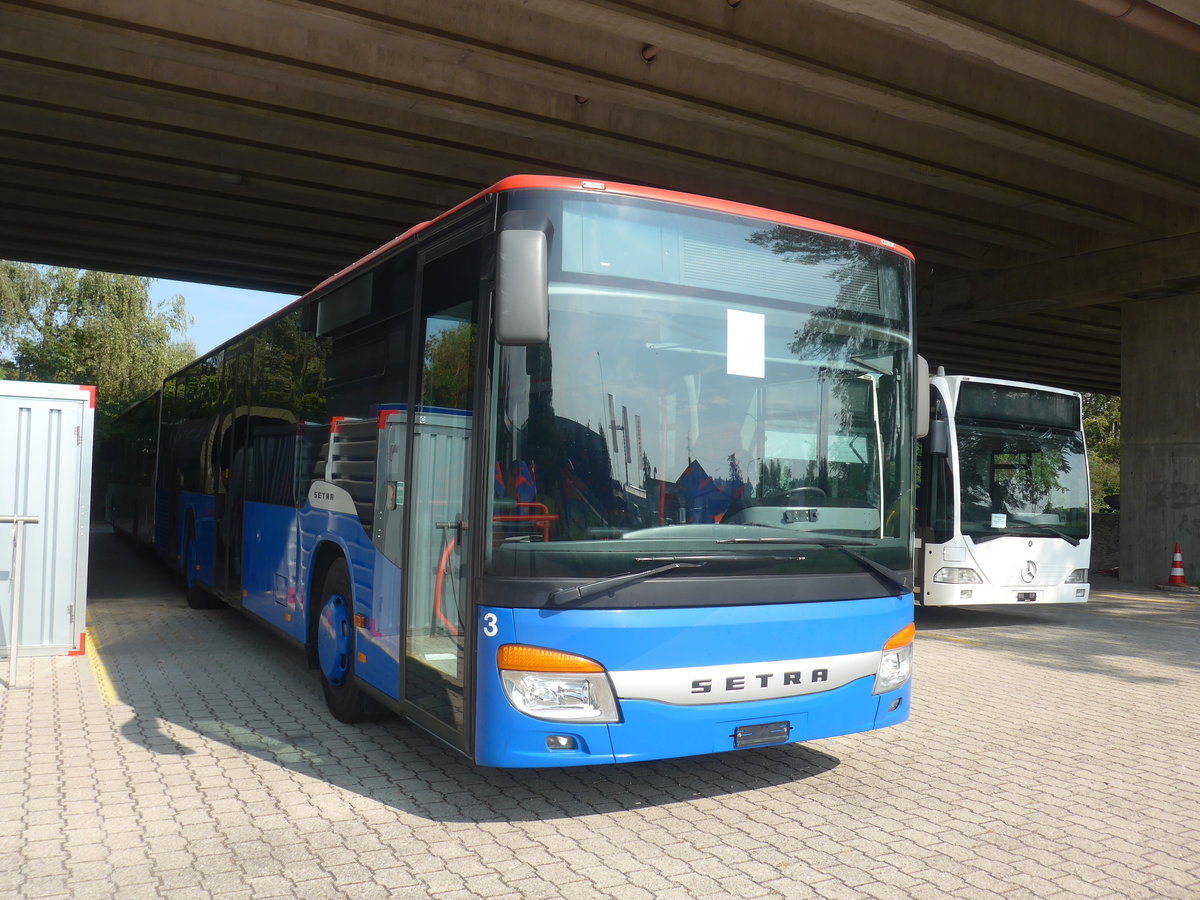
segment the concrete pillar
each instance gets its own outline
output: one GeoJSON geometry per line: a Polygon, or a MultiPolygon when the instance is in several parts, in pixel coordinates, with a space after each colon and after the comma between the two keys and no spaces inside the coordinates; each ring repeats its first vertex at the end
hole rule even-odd
{"type": "Polygon", "coordinates": [[[1174,544],[1181,544],[1186,581],[1193,585],[1200,581],[1200,344],[1200,294],[1126,303],[1122,308],[1121,411],[1122,425],[1121,458],[1120,580],[1136,584],[1165,584],[1169,578],[1174,544]]]}

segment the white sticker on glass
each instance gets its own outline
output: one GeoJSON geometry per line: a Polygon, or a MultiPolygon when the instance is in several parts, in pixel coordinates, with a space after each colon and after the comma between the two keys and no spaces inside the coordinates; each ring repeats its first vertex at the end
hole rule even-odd
{"type": "Polygon", "coordinates": [[[730,309],[727,313],[727,374],[761,378],[765,377],[765,315],[730,309]]]}

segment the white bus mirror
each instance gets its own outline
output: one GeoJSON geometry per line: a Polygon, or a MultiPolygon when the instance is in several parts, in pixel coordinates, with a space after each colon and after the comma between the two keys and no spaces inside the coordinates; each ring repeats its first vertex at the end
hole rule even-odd
{"type": "Polygon", "coordinates": [[[502,345],[527,346],[542,344],[548,340],[548,250],[553,227],[546,214],[532,210],[506,212],[501,219],[498,242],[494,318],[496,341],[502,345]]]}
{"type": "Polygon", "coordinates": [[[928,361],[922,356],[917,354],[916,359],[914,384],[915,400],[914,438],[918,440],[928,435],[930,424],[930,377],[928,361]]]}
{"type": "Polygon", "coordinates": [[[930,455],[949,456],[949,431],[948,422],[944,419],[935,419],[929,423],[928,442],[928,447],[930,455]]]}

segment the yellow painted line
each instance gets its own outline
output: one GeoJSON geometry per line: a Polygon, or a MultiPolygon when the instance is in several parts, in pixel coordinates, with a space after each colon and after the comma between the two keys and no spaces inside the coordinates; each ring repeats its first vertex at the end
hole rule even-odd
{"type": "Polygon", "coordinates": [[[916,638],[925,638],[945,641],[974,646],[985,646],[984,642],[961,638],[957,638],[938,634],[918,632],[916,638]]]}
{"type": "Polygon", "coordinates": [[[118,695],[114,683],[101,657],[101,643],[89,620],[87,629],[88,641],[90,648],[88,655],[98,688],[106,704],[110,706],[118,704],[118,695]]]}

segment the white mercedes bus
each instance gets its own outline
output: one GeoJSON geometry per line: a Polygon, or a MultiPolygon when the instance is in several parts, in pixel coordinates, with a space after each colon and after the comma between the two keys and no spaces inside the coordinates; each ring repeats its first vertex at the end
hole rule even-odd
{"type": "Polygon", "coordinates": [[[931,378],[930,433],[919,442],[915,556],[916,603],[927,606],[1083,602],[1089,598],[1090,530],[1090,484],[1082,421],[1082,397],[1078,393],[1057,388],[975,376],[947,375],[941,369],[931,378]]]}

